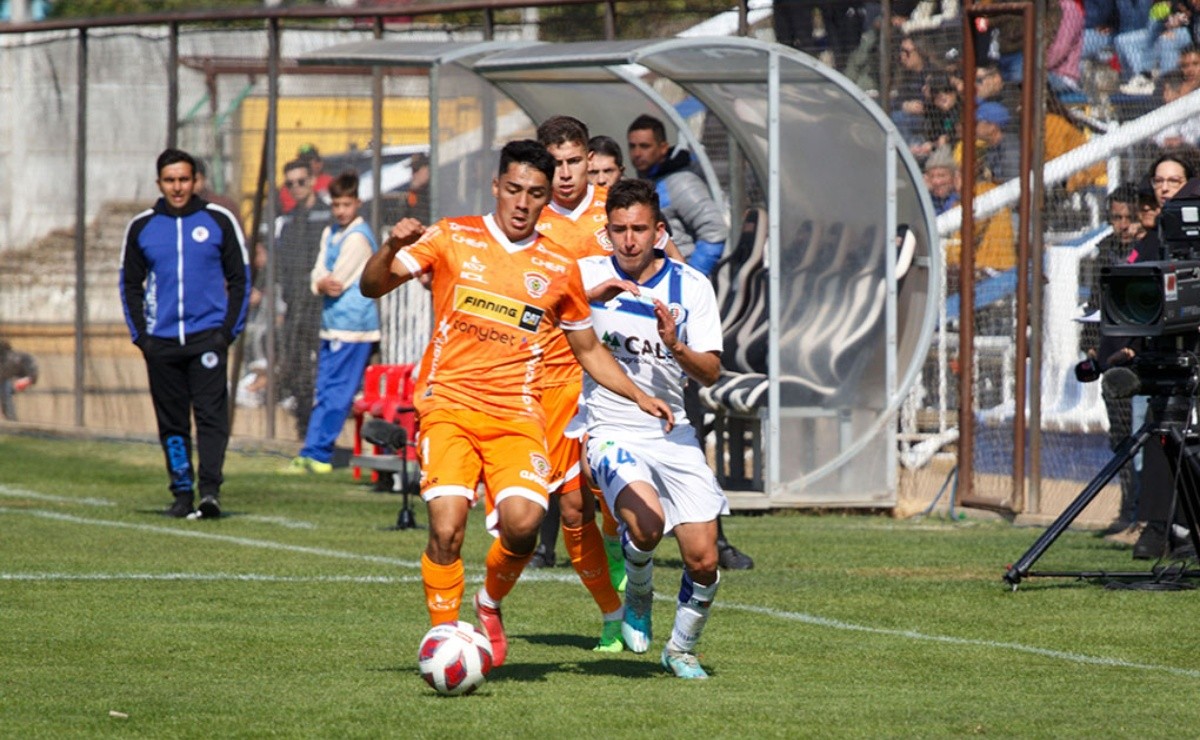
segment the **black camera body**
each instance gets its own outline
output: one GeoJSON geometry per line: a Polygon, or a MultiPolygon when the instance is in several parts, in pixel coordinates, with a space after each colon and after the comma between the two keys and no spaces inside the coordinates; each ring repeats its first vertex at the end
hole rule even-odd
{"type": "Polygon", "coordinates": [[[1150,337],[1200,330],[1200,260],[1163,260],[1159,261],[1102,267],[1100,280],[1102,294],[1101,333],[1106,336],[1133,337],[1150,337]]]}
{"type": "Polygon", "coordinates": [[[1183,198],[1168,200],[1160,214],[1158,234],[1165,259],[1138,263],[1103,267],[1100,274],[1101,300],[1101,333],[1106,336],[1125,337],[1149,337],[1200,332],[1200,198],[1183,198]]]}

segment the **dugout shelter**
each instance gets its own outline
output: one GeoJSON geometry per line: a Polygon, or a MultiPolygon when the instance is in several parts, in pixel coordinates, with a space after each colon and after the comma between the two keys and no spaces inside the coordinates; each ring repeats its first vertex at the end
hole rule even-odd
{"type": "Polygon", "coordinates": [[[919,377],[937,321],[941,254],[933,213],[918,166],[886,114],[847,78],[795,49],[745,38],[675,38],[654,40],[564,43],[364,41],[309,52],[302,63],[424,69],[429,77],[433,213],[436,218],[488,210],[496,151],[507,139],[532,135],[537,122],[560,112],[585,120],[593,134],[606,134],[623,143],[628,122],[646,112],[665,121],[671,141],[690,149],[717,202],[729,209],[730,239],[715,278],[725,337],[722,380],[703,394],[714,418],[714,464],[735,508],[824,506],[889,507],[897,501],[897,415],[919,377]],[[476,126],[442,126],[449,116],[478,118],[476,126]],[[712,140],[727,144],[718,156],[712,140]]]}

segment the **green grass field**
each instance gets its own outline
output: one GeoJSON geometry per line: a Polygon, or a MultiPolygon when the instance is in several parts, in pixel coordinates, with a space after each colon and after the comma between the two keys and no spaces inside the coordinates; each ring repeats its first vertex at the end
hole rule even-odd
{"type": "MultiPolygon", "coordinates": [[[[418,567],[425,531],[389,531],[400,497],[374,492],[342,471],[321,479],[276,476],[284,457],[230,453],[223,499],[228,516],[218,521],[175,521],[154,513],[168,503],[160,453],[150,445],[0,435],[0,734],[7,737],[458,736],[531,737],[824,737],[828,736],[1187,737],[1200,725],[1194,693],[1200,677],[1195,631],[1200,593],[1108,590],[1086,582],[1031,578],[1014,594],[1000,581],[1005,566],[1029,547],[1040,532],[995,521],[895,520],[881,516],[788,514],[729,519],[730,538],[757,559],[754,571],[727,572],[699,651],[713,678],[705,683],[675,680],[656,664],[672,616],[679,562],[670,539],[659,549],[655,644],[646,656],[592,654],[600,614],[569,568],[529,571],[504,604],[511,654],[476,696],[439,698],[417,676],[415,654],[427,625],[418,567]]],[[[1126,570],[1145,567],[1088,532],[1069,532],[1037,563],[1039,568],[1126,570]]],[[[470,595],[480,580],[487,535],[474,517],[465,548],[470,595]]]]}

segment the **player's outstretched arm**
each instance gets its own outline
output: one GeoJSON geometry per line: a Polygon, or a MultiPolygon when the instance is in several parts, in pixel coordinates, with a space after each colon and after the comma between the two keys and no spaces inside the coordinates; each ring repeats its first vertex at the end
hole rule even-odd
{"type": "Polygon", "coordinates": [[[675,320],[666,304],[656,298],[654,302],[658,333],[664,345],[685,373],[706,387],[715,383],[720,375],[720,354],[716,352],[700,352],[693,350],[678,338],[675,320]]]}
{"type": "Polygon", "coordinates": [[[564,330],[565,335],[578,361],[585,371],[598,383],[609,390],[634,402],[646,413],[665,420],[665,431],[669,432],[674,426],[673,414],[668,404],[656,397],[646,394],[629,378],[612,356],[597,340],[594,331],[590,328],[580,330],[564,330]]]}
{"type": "Polygon", "coordinates": [[[380,249],[369,258],[363,270],[360,282],[360,289],[364,296],[375,298],[385,295],[413,277],[412,273],[402,266],[396,263],[396,255],[401,249],[418,241],[426,228],[417,219],[405,218],[393,226],[389,236],[380,249]]]}

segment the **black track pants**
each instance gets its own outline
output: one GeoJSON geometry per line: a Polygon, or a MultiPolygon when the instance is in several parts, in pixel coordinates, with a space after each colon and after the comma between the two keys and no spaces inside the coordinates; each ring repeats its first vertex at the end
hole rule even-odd
{"type": "Polygon", "coordinates": [[[223,481],[222,471],[229,435],[227,365],[227,344],[217,330],[190,337],[185,344],[154,338],[148,339],[144,351],[150,388],[172,493],[181,494],[192,492],[194,478],[191,460],[191,416],[195,416],[199,457],[199,492],[201,496],[218,495],[223,481]]]}

